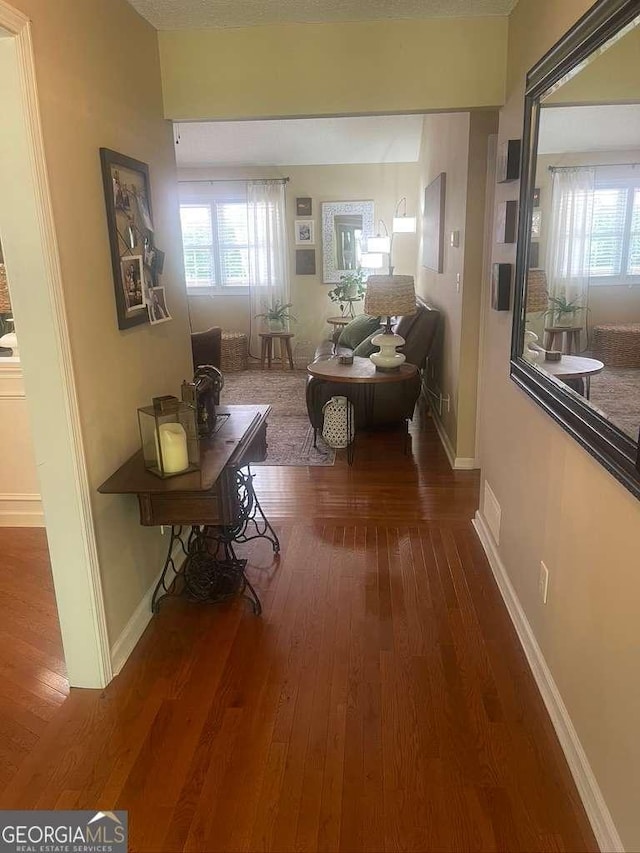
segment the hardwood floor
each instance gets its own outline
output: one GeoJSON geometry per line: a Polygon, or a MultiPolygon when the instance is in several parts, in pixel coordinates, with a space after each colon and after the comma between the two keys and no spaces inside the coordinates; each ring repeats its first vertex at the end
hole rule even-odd
{"type": "MultiPolygon", "coordinates": [[[[165,602],[121,674],[103,693],[75,690],[53,710],[21,752],[5,734],[4,716],[13,699],[2,679],[0,750],[13,751],[11,781],[0,797],[0,808],[128,808],[132,851],[591,851],[597,848],[551,726],[470,521],[477,505],[478,477],[475,472],[451,472],[430,419],[414,426],[412,457],[403,457],[401,435],[381,433],[359,439],[353,469],[341,457],[334,468],[256,468],[256,489],[282,540],[282,556],[274,561],[266,542],[251,543],[244,552],[265,610],[261,619],[253,616],[245,601],[211,608],[179,600],[165,602]]],[[[25,613],[6,639],[2,667],[10,673],[23,648],[25,613]]],[[[22,585],[31,557],[19,544],[12,547],[8,580],[22,585]]],[[[31,675],[50,691],[39,669],[31,675]]]]}

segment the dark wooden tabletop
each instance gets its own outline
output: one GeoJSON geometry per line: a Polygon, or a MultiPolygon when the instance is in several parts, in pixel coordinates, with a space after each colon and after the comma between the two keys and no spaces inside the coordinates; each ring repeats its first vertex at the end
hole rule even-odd
{"type": "Polygon", "coordinates": [[[354,356],[353,363],[348,365],[340,363],[337,355],[330,358],[319,360],[307,366],[308,373],[314,377],[335,382],[354,383],[371,383],[380,384],[406,381],[417,373],[417,367],[412,364],[404,363],[395,371],[378,371],[373,363],[367,358],[354,356]]]}
{"type": "Polygon", "coordinates": [[[211,439],[202,439],[200,443],[201,457],[199,470],[163,479],[146,471],[141,449],[129,459],[97,489],[102,494],[142,494],[209,491],[215,484],[224,468],[231,460],[240,445],[251,440],[265,422],[271,408],[267,405],[231,405],[217,407],[217,413],[231,415],[211,439]]]}

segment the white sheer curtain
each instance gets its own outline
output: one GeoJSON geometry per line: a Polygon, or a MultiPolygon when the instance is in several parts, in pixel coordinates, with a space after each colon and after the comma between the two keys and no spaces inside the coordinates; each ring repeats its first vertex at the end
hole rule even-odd
{"type": "MultiPolygon", "coordinates": [[[[568,302],[575,300],[584,309],[576,314],[575,325],[580,325],[586,335],[591,241],[595,183],[595,168],[579,167],[572,169],[559,169],[553,172],[552,186],[551,220],[548,231],[549,237],[546,256],[548,290],[550,297],[563,298],[568,302]]],[[[546,323],[552,326],[552,320],[549,316],[546,323]]]]}
{"type": "Polygon", "coordinates": [[[251,330],[250,351],[253,356],[258,356],[260,352],[258,333],[267,330],[266,321],[255,319],[255,315],[263,313],[278,300],[282,303],[290,302],[290,288],[287,259],[288,255],[285,212],[285,184],[281,181],[261,181],[247,182],[249,284],[250,290],[250,326],[251,330]]]}

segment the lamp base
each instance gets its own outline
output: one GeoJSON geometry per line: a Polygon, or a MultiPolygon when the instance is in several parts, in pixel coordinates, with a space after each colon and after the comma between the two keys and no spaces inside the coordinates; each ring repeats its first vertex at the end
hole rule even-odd
{"type": "Polygon", "coordinates": [[[404,354],[396,352],[397,348],[405,345],[405,339],[394,333],[381,333],[372,338],[371,343],[380,347],[380,350],[371,354],[370,359],[378,371],[391,371],[396,370],[405,362],[406,358],[404,354]]]}

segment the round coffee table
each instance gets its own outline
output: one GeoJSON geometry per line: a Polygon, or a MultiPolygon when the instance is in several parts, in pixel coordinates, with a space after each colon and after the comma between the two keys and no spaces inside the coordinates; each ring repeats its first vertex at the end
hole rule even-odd
{"type": "MultiPolygon", "coordinates": [[[[341,364],[337,355],[330,358],[319,360],[307,366],[308,373],[316,379],[348,385],[354,387],[351,393],[346,395],[353,406],[347,406],[347,435],[350,436],[353,428],[354,439],[357,425],[351,423],[352,411],[363,402],[366,422],[372,417],[375,394],[375,387],[378,385],[408,381],[417,374],[418,369],[415,365],[406,363],[391,371],[379,371],[368,358],[354,356],[352,364],[341,364]]],[[[353,463],[354,453],[354,441],[347,445],[347,457],[349,466],[353,463]]],[[[317,439],[317,431],[314,426],[314,447],[317,439]]]]}
{"type": "Polygon", "coordinates": [[[604,368],[604,363],[598,360],[579,356],[563,355],[560,360],[556,362],[542,361],[537,364],[541,369],[563,381],[570,379],[581,380],[584,391],[583,395],[588,400],[590,396],[590,380],[591,376],[601,372],[604,368]]]}

